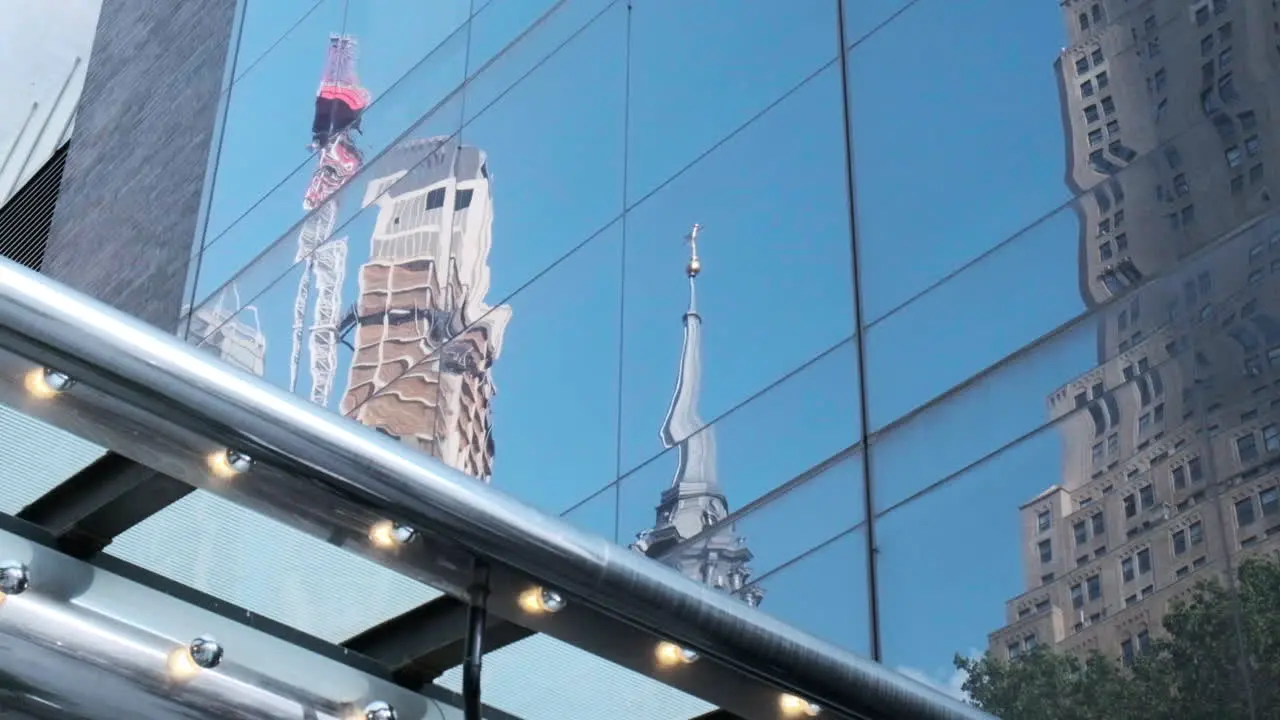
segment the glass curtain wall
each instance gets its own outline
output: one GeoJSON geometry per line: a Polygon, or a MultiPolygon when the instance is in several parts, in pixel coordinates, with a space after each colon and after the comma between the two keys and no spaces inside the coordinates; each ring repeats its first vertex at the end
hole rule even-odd
{"type": "MultiPolygon", "coordinates": [[[[193,268],[189,340],[304,397],[392,436],[538,507],[653,556],[789,622],[1012,720],[1078,709],[1093,718],[1268,717],[1276,713],[1279,509],[1280,227],[1270,178],[1280,166],[1280,11],[1272,0],[867,1],[473,0],[247,2],[204,235],[193,268]]],[[[587,697],[561,682],[529,680],[529,666],[577,673],[622,671],[539,636],[494,652],[487,671],[507,676],[492,704],[522,717],[589,716],[679,717],[699,713],[698,702],[619,675],[611,698],[587,697]]],[[[134,530],[141,541],[191,519],[252,534],[259,520],[198,493],[134,530]]],[[[335,641],[424,601],[433,591],[390,579],[366,617],[348,616],[335,641]]],[[[237,600],[297,626],[319,621],[298,595],[237,600]]],[[[304,577],[312,551],[296,548],[285,576],[304,577]]],[[[141,563],[174,574],[180,565],[156,554],[141,563]]]]}

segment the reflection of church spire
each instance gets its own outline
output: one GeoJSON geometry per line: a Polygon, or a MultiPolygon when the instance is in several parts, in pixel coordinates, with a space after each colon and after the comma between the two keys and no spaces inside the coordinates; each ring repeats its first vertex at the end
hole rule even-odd
{"type": "Polygon", "coordinates": [[[705,424],[698,411],[702,377],[701,335],[702,321],[696,302],[696,279],[702,269],[697,246],[700,226],[695,225],[687,238],[691,253],[686,269],[690,293],[689,304],[684,316],[684,338],[675,391],[660,433],[665,448],[677,448],[679,457],[677,470],[671,486],[663,492],[657,511],[655,527],[640,534],[633,548],[676,567],[688,576],[729,593],[743,591],[744,599],[753,606],[762,600],[763,590],[757,587],[745,589],[751,576],[747,564],[753,557],[743,538],[738,536],[732,525],[708,532],[728,516],[728,506],[718,481],[714,428],[705,424]]]}

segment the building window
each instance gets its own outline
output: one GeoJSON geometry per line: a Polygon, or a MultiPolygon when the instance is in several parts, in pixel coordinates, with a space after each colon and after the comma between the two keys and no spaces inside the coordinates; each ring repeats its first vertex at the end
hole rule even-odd
{"type": "Polygon", "coordinates": [[[1236,438],[1236,445],[1239,457],[1242,463],[1246,463],[1255,460],[1258,456],[1258,450],[1255,437],[1252,433],[1236,438]]]}
{"type": "Polygon", "coordinates": [[[1135,579],[1135,574],[1134,557],[1124,557],[1121,562],[1122,578],[1123,582],[1130,582],[1135,579]]]}
{"type": "Polygon", "coordinates": [[[1154,486],[1151,484],[1146,484],[1139,489],[1140,509],[1146,510],[1152,507],[1155,503],[1155,497],[1154,486]]]}
{"type": "Polygon", "coordinates": [[[1249,177],[1250,183],[1255,184],[1260,183],[1264,176],[1263,164],[1259,163],[1251,167],[1249,173],[1249,177]]]}
{"type": "Polygon", "coordinates": [[[1135,661],[1135,653],[1133,641],[1130,639],[1126,639],[1121,642],[1122,658],[1123,665],[1127,668],[1132,667],[1135,661]]]}
{"type": "Polygon", "coordinates": [[[1211,87],[1216,77],[1216,68],[1214,60],[1210,59],[1202,65],[1202,85],[1211,87]]]}
{"type": "Polygon", "coordinates": [[[1122,252],[1128,248],[1127,237],[1127,233],[1120,233],[1115,237],[1115,241],[1117,250],[1122,252]]]}
{"type": "Polygon", "coordinates": [[[1259,496],[1262,513],[1263,517],[1271,517],[1280,511],[1280,488],[1273,487],[1262,490],[1259,496]]]}
{"type": "Polygon", "coordinates": [[[1151,562],[1151,554],[1149,548],[1144,548],[1137,553],[1137,558],[1138,574],[1145,574],[1151,572],[1152,567],[1151,562]]]}
{"type": "Polygon", "coordinates": [[[1136,497],[1131,494],[1125,496],[1123,500],[1124,510],[1126,518],[1131,518],[1135,516],[1137,512],[1137,508],[1136,497]]]}
{"type": "Polygon", "coordinates": [[[1079,609],[1083,607],[1084,601],[1083,589],[1081,584],[1074,584],[1070,589],[1073,609],[1079,609]]]}
{"type": "Polygon", "coordinates": [[[1157,93],[1164,93],[1167,83],[1167,71],[1163,68],[1159,68],[1154,75],[1155,89],[1157,93]]]}
{"type": "Polygon", "coordinates": [[[1203,6],[1196,9],[1194,15],[1197,26],[1202,26],[1207,24],[1211,18],[1210,10],[1208,6],[1203,6]]]}
{"type": "Polygon", "coordinates": [[[1087,122],[1092,123],[1099,121],[1100,117],[1099,109],[1097,104],[1092,104],[1086,107],[1083,110],[1087,122]]]}
{"type": "Polygon", "coordinates": [[[1037,516],[1037,528],[1038,532],[1046,532],[1051,526],[1051,514],[1049,510],[1041,510],[1037,516]]]}
{"type": "Polygon", "coordinates": [[[1186,489],[1187,483],[1187,476],[1186,467],[1181,465],[1173,468],[1172,471],[1172,481],[1175,491],[1186,489]]]}
{"type": "Polygon", "coordinates": [[[426,202],[426,210],[442,208],[444,204],[446,188],[438,188],[428,192],[426,202]]]}
{"type": "Polygon", "coordinates": [[[1081,31],[1087,32],[1090,27],[1090,22],[1088,14],[1083,12],[1078,15],[1078,20],[1079,26],[1081,31]]]}
{"type": "Polygon", "coordinates": [[[1186,226],[1190,224],[1194,221],[1195,217],[1194,205],[1188,205],[1181,209],[1181,217],[1182,225],[1186,226]]]}
{"type": "Polygon", "coordinates": [[[1110,95],[1101,99],[1101,106],[1105,115],[1109,116],[1115,113],[1116,107],[1113,99],[1110,95]]]}
{"type": "Polygon", "coordinates": [[[1086,580],[1087,597],[1091,601],[1101,600],[1102,594],[1100,579],[1100,575],[1093,575],[1086,580]]]}
{"type": "Polygon", "coordinates": [[[1093,96],[1095,92],[1094,87],[1091,80],[1086,79],[1085,81],[1080,84],[1080,93],[1083,98],[1088,98],[1093,96]]]}
{"type": "Polygon", "coordinates": [[[1137,648],[1140,653],[1149,649],[1150,643],[1150,639],[1148,631],[1144,629],[1139,632],[1136,637],[1137,643],[1137,648]]]}
{"type": "Polygon", "coordinates": [[[1088,141],[1091,146],[1096,147],[1101,145],[1104,141],[1103,132],[1100,128],[1096,128],[1088,132],[1088,141]]]}
{"type": "Polygon", "coordinates": [[[1096,84],[1099,89],[1106,89],[1109,85],[1109,77],[1107,71],[1099,71],[1095,77],[1096,84]]]}
{"type": "Polygon", "coordinates": [[[1239,118],[1243,132],[1249,132],[1257,128],[1257,122],[1256,113],[1250,110],[1239,114],[1239,118]]]}
{"type": "Polygon", "coordinates": [[[1203,528],[1200,521],[1194,521],[1188,528],[1188,539],[1191,545],[1194,546],[1199,545],[1203,540],[1203,528]]]}
{"type": "Polygon", "coordinates": [[[1053,582],[1055,578],[1055,574],[1052,572],[1045,574],[1041,576],[1040,581],[1042,585],[1047,585],[1053,582]]]}
{"type": "Polygon", "coordinates": [[[1187,534],[1185,530],[1178,530],[1172,534],[1172,543],[1175,556],[1179,556],[1185,553],[1188,549],[1187,538],[1187,534]]]}
{"type": "Polygon", "coordinates": [[[1190,459],[1187,464],[1190,478],[1193,483],[1197,483],[1203,479],[1202,465],[1200,458],[1196,457],[1190,459]]]}
{"type": "Polygon", "coordinates": [[[1244,141],[1245,150],[1250,157],[1257,156],[1260,152],[1260,139],[1258,135],[1252,135],[1244,141]]]}
{"type": "Polygon", "coordinates": [[[1039,542],[1038,547],[1040,559],[1042,563],[1048,563],[1052,561],[1052,548],[1050,540],[1046,539],[1039,542]]]}
{"type": "Polygon", "coordinates": [[[1280,451],[1280,428],[1275,424],[1268,424],[1262,428],[1262,432],[1264,443],[1264,447],[1267,452],[1275,452],[1280,451]]]}
{"type": "Polygon", "coordinates": [[[1104,464],[1105,460],[1104,446],[1101,442],[1094,444],[1091,451],[1092,455],[1092,462],[1095,467],[1104,464]]]}
{"type": "Polygon", "coordinates": [[[1047,612],[1050,608],[1050,604],[1049,600],[1045,599],[1040,601],[1035,604],[1035,613],[1047,612]]]}
{"type": "Polygon", "coordinates": [[[1078,545],[1087,542],[1088,538],[1088,530],[1086,522],[1083,520],[1073,523],[1073,530],[1075,541],[1078,545]]]}
{"type": "Polygon", "coordinates": [[[1230,66],[1233,59],[1233,48],[1229,46],[1220,52],[1218,60],[1219,66],[1222,70],[1230,66]]]}
{"type": "Polygon", "coordinates": [[[1235,511],[1238,527],[1242,528],[1246,527],[1254,522],[1256,517],[1251,496],[1235,503],[1235,511]]]}
{"type": "Polygon", "coordinates": [[[1215,46],[1214,36],[1212,33],[1203,37],[1201,43],[1201,48],[1202,56],[1208,56],[1212,54],[1215,46]]]}
{"type": "Polygon", "coordinates": [[[1214,11],[1215,15],[1219,15],[1225,12],[1228,8],[1229,4],[1229,0],[1214,0],[1213,3],[1214,11]]]}
{"type": "Polygon", "coordinates": [[[1109,260],[1113,257],[1113,249],[1110,241],[1103,241],[1099,247],[1099,251],[1100,259],[1104,261],[1109,260]]]}
{"type": "Polygon", "coordinates": [[[1234,85],[1233,73],[1228,72],[1221,76],[1218,83],[1219,94],[1224,102],[1229,103],[1233,103],[1239,99],[1239,94],[1234,85]]]}
{"type": "Polygon", "coordinates": [[[1219,40],[1223,42],[1231,40],[1233,36],[1233,28],[1232,23],[1228,22],[1219,27],[1218,32],[1219,40]]]}
{"type": "Polygon", "coordinates": [[[1018,659],[1022,651],[1022,647],[1020,642],[1014,642],[1007,645],[1008,658],[1012,661],[1018,659]]]}
{"type": "Polygon", "coordinates": [[[1105,534],[1105,518],[1103,513],[1097,513],[1091,517],[1092,531],[1095,537],[1105,534]]]}
{"type": "Polygon", "coordinates": [[[1085,75],[1090,69],[1088,57],[1082,56],[1076,60],[1075,67],[1077,74],[1081,76],[1085,75]]]}

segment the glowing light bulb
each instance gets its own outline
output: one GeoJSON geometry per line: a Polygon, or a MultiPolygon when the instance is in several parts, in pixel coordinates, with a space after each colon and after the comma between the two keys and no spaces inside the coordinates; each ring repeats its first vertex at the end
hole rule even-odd
{"type": "Polygon", "coordinates": [[[231,449],[210,454],[207,459],[207,463],[210,470],[216,477],[225,479],[239,475],[251,469],[253,461],[248,455],[231,449]]]}
{"type": "Polygon", "coordinates": [[[384,520],[376,523],[371,527],[368,535],[371,543],[380,548],[388,549],[409,543],[416,537],[416,532],[413,528],[395,523],[389,520],[384,520]]]}
{"type": "Polygon", "coordinates": [[[658,643],[655,649],[655,656],[660,667],[671,667],[682,664],[689,664],[694,662],[699,658],[698,654],[694,651],[683,648],[671,642],[664,641],[658,643]]]}
{"type": "Polygon", "coordinates": [[[47,368],[36,368],[25,374],[24,385],[27,391],[33,396],[40,399],[48,399],[71,388],[76,383],[73,379],[63,373],[47,368]]]}
{"type": "Polygon", "coordinates": [[[820,707],[794,695],[784,693],[779,698],[779,707],[784,717],[815,717],[819,715],[821,711],[820,707]]]}
{"type": "Polygon", "coordinates": [[[563,609],[567,603],[561,594],[555,591],[539,587],[533,587],[523,592],[518,599],[518,603],[523,610],[531,614],[556,613],[563,609]]]}

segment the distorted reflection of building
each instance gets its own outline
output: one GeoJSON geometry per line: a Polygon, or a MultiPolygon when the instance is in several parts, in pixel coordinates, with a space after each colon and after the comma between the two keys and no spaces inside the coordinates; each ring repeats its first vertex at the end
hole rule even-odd
{"type": "Polygon", "coordinates": [[[1269,178],[1280,169],[1280,92],[1273,82],[1280,66],[1271,32],[1280,15],[1273,3],[1238,0],[1155,0],[1138,8],[1116,1],[1070,0],[1062,4],[1073,43],[1057,62],[1068,138],[1069,181],[1079,198],[1081,291],[1088,307],[1097,309],[1099,365],[1049,396],[1049,413],[1063,441],[1062,480],[1022,507],[1024,593],[1007,603],[1006,626],[990,635],[991,651],[1010,658],[1045,643],[1073,652],[1099,651],[1131,662],[1161,630],[1162,617],[1200,578],[1226,577],[1241,555],[1280,548],[1280,427],[1280,228],[1269,178]]]}
{"type": "Polygon", "coordinates": [[[369,259],[360,269],[352,344],[354,350],[348,388],[341,402],[341,412],[441,459],[451,466],[487,482],[491,478],[494,449],[490,406],[495,390],[490,370],[501,351],[504,332],[512,315],[509,306],[489,307],[484,301],[490,285],[489,256],[493,216],[486,154],[480,149],[459,144],[455,138],[406,140],[377,161],[387,172],[369,181],[363,204],[378,206],[369,259]]]}
{"type": "Polygon", "coordinates": [[[262,331],[257,308],[252,305],[242,307],[237,286],[233,284],[219,293],[215,302],[206,302],[189,315],[189,331],[192,337],[204,338],[200,346],[234,366],[254,375],[263,376],[265,369],[266,337],[262,331]]]}
{"type": "Polygon", "coordinates": [[[640,532],[632,547],[677,569],[686,576],[720,590],[736,594],[751,606],[759,605],[764,595],[763,587],[750,584],[751,574],[748,564],[753,557],[745,538],[737,533],[733,523],[724,523],[730,510],[718,476],[715,428],[702,420],[698,409],[702,382],[701,317],[697,310],[696,279],[701,270],[701,262],[697,252],[698,225],[689,236],[691,257],[686,269],[689,286],[689,305],[683,317],[684,337],[674,395],[660,433],[664,448],[676,448],[678,455],[678,466],[672,485],[663,492],[657,508],[655,527],[640,532]]]}

